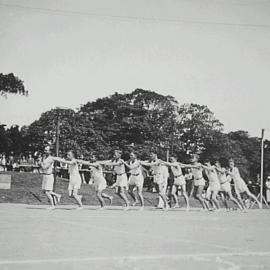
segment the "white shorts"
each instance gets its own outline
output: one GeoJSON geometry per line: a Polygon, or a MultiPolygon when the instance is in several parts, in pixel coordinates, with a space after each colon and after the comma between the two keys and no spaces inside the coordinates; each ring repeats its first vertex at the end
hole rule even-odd
{"type": "Polygon", "coordinates": [[[243,182],[245,181],[241,179],[236,183],[235,184],[235,192],[238,194],[248,191],[248,188],[245,182],[243,182]]]}
{"type": "Polygon", "coordinates": [[[162,185],[167,183],[167,178],[166,178],[161,174],[158,174],[154,175],[154,183],[158,184],[162,184],[162,185]]]}
{"type": "Polygon", "coordinates": [[[155,175],[154,178],[154,183],[158,186],[159,192],[164,194],[166,193],[167,185],[167,179],[165,179],[163,175],[155,175]]]}
{"type": "Polygon", "coordinates": [[[77,189],[76,190],[80,189],[81,185],[81,178],[79,174],[78,176],[72,177],[70,179],[68,189],[69,191],[73,190],[77,189]]]}
{"type": "Polygon", "coordinates": [[[203,178],[199,178],[201,179],[194,179],[194,186],[205,186],[205,179],[203,178]]]}
{"type": "Polygon", "coordinates": [[[209,184],[209,188],[210,192],[218,192],[220,189],[220,183],[218,182],[210,182],[209,184]]]}
{"type": "Polygon", "coordinates": [[[181,185],[186,185],[185,177],[182,175],[181,175],[177,177],[174,177],[174,185],[183,186],[181,185]]]}
{"type": "Polygon", "coordinates": [[[128,181],[126,173],[125,173],[121,175],[117,175],[116,182],[116,186],[121,187],[126,187],[126,189],[128,185],[128,181]]]}
{"type": "Polygon", "coordinates": [[[140,175],[130,175],[128,184],[130,185],[134,185],[138,187],[143,187],[144,179],[142,174],[138,174],[140,175]]]}
{"type": "Polygon", "coordinates": [[[96,177],[95,176],[93,185],[96,191],[101,191],[105,189],[106,189],[107,185],[106,181],[104,177],[96,177]]]}
{"type": "Polygon", "coordinates": [[[222,183],[221,186],[220,191],[225,192],[230,192],[231,190],[231,186],[229,182],[224,182],[226,183],[222,183]]]}
{"type": "Polygon", "coordinates": [[[42,190],[52,191],[53,189],[54,182],[54,178],[53,174],[49,174],[51,175],[42,175],[42,190]]]}

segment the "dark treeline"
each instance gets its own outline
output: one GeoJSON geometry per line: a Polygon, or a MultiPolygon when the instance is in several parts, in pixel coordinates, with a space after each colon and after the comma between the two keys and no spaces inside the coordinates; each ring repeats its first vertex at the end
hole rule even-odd
{"type": "MultiPolygon", "coordinates": [[[[41,151],[45,144],[55,144],[57,118],[60,118],[60,153],[64,154],[69,149],[74,149],[80,156],[89,157],[93,152],[101,159],[110,157],[112,150],[118,147],[124,151],[124,158],[127,158],[127,152],[134,148],[143,159],[147,158],[149,153],[153,149],[157,150],[161,158],[165,159],[167,150],[181,161],[187,162],[191,155],[198,152],[202,159],[208,158],[211,160],[220,159],[224,166],[230,157],[234,158],[244,177],[249,180],[256,181],[256,176],[260,171],[260,139],[256,137],[250,137],[248,133],[243,131],[224,133],[222,124],[206,106],[194,104],[179,104],[172,96],[164,96],[151,91],[137,89],[129,94],[116,94],[87,103],[76,112],[72,110],[54,109],[43,113],[40,118],[28,126],[19,127],[15,126],[6,129],[4,125],[0,126],[0,153],[19,155],[41,151]]],[[[269,141],[265,141],[265,174],[270,173],[270,158],[269,141]]]]}

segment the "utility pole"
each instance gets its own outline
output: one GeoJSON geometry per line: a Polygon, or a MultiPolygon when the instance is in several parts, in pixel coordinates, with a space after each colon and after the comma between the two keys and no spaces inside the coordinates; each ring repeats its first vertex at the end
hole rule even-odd
{"type": "MultiPolygon", "coordinates": [[[[56,151],[56,156],[59,157],[59,145],[60,129],[60,112],[57,107],[57,114],[56,131],[56,139],[55,143],[56,151]]],[[[54,180],[53,191],[55,191],[56,184],[57,178],[56,163],[54,163],[54,180]]]]}
{"type": "Polygon", "coordinates": [[[263,200],[263,187],[264,171],[264,135],[265,129],[262,129],[261,138],[261,175],[260,192],[260,202],[262,206],[263,200]]]}

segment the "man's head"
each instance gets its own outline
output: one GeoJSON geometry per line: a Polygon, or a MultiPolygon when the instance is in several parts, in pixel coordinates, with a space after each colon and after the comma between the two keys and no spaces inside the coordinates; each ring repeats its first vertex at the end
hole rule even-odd
{"type": "Polygon", "coordinates": [[[230,159],[229,162],[229,167],[232,168],[234,167],[234,163],[235,164],[233,159],[230,159]]]}
{"type": "Polygon", "coordinates": [[[174,157],[172,155],[169,159],[169,161],[172,163],[174,163],[178,160],[174,157]]]}
{"type": "Polygon", "coordinates": [[[122,152],[121,150],[115,150],[114,153],[114,158],[118,159],[121,158],[122,152]]]}
{"type": "Polygon", "coordinates": [[[44,149],[44,153],[47,155],[50,155],[51,153],[51,147],[50,146],[46,146],[44,149]]]}
{"type": "Polygon", "coordinates": [[[75,155],[73,151],[71,150],[70,149],[67,153],[67,158],[70,160],[74,159],[75,155]]]}
{"type": "Polygon", "coordinates": [[[94,155],[92,155],[91,158],[91,162],[96,162],[97,161],[97,157],[94,155]]]}
{"type": "Polygon", "coordinates": [[[130,158],[131,160],[135,160],[137,158],[137,154],[135,152],[131,152],[130,154],[130,158]]]}
{"type": "Polygon", "coordinates": [[[150,159],[152,160],[156,160],[157,158],[157,153],[152,151],[151,153],[150,151],[150,159]]]}
{"type": "Polygon", "coordinates": [[[215,162],[215,166],[220,167],[221,167],[221,164],[219,160],[216,160],[215,162]]]}
{"type": "Polygon", "coordinates": [[[209,159],[206,159],[204,162],[205,165],[207,166],[211,166],[211,163],[209,159]]]}
{"type": "Polygon", "coordinates": [[[195,154],[191,157],[191,162],[194,163],[198,162],[199,160],[199,156],[195,154]]]}

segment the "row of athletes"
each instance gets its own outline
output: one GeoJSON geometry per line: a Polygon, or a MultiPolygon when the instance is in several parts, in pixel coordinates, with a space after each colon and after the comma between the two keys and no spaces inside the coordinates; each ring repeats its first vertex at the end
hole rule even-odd
{"type": "Polygon", "coordinates": [[[142,172],[142,165],[151,168],[153,175],[153,181],[159,196],[159,207],[167,210],[169,207],[166,195],[168,175],[168,167],[170,167],[174,178],[173,185],[171,191],[171,196],[175,203],[174,207],[179,207],[177,192],[180,188],[186,202],[186,209],[189,210],[189,199],[186,190],[186,183],[184,175],[182,173],[182,168],[190,168],[194,177],[194,196],[200,203],[203,210],[209,210],[209,201],[213,205],[215,209],[221,209],[217,197],[218,193],[221,192],[224,204],[228,209],[227,198],[236,204],[242,210],[246,210],[240,194],[246,193],[247,196],[257,202],[259,208],[263,207],[257,199],[249,190],[245,182],[241,177],[238,169],[234,164],[233,160],[229,160],[229,169],[224,169],[218,161],[213,165],[207,160],[203,164],[199,162],[199,157],[194,155],[190,164],[179,163],[175,157],[170,157],[168,162],[159,159],[155,152],[150,152],[150,160],[146,161],[139,160],[134,152],[130,152],[130,160],[126,162],[121,158],[122,152],[119,150],[115,150],[113,159],[109,160],[98,161],[95,156],[92,156],[91,161],[76,159],[73,151],[67,152],[67,159],[58,158],[51,155],[51,150],[48,145],[44,150],[44,155],[39,162],[40,170],[43,177],[42,184],[42,189],[47,196],[51,204],[50,210],[55,208],[55,202],[60,203],[61,195],[54,192],[53,189],[54,179],[53,174],[54,162],[60,162],[68,165],[69,175],[69,183],[68,188],[69,196],[75,199],[78,206],[78,210],[83,209],[82,200],[82,196],[78,194],[81,184],[81,178],[79,172],[79,164],[83,164],[91,167],[94,187],[96,192],[97,198],[100,203],[101,209],[105,209],[105,198],[112,204],[113,197],[106,194],[104,191],[107,185],[103,172],[102,166],[106,165],[113,166],[116,177],[116,181],[115,186],[117,195],[124,201],[125,205],[124,210],[128,210],[130,206],[130,202],[126,194],[126,189],[134,201],[133,206],[139,202],[143,211],[144,207],[144,198],[142,193],[143,189],[144,178],[142,172]],[[203,196],[203,192],[206,182],[203,176],[204,169],[209,181],[209,185],[207,189],[206,196],[203,196]],[[233,197],[230,183],[233,179],[236,194],[236,198],[233,197]],[[129,179],[126,173],[126,166],[129,170],[129,179]],[[138,200],[134,191],[137,190],[138,200]]]}

